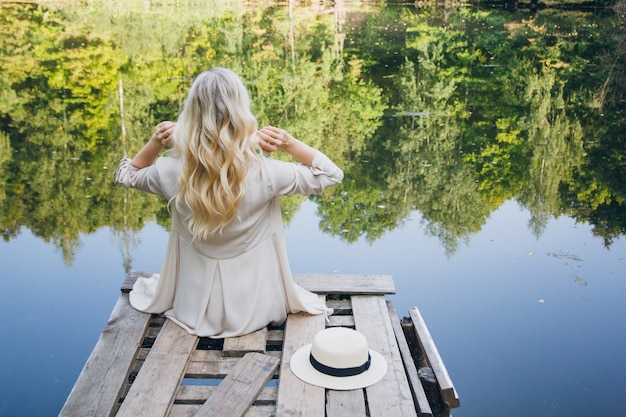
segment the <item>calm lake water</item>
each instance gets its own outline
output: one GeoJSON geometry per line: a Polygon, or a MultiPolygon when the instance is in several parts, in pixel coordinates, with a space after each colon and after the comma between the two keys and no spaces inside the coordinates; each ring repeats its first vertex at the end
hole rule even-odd
{"type": "MultiPolygon", "coordinates": [[[[487,225],[450,259],[435,238],[425,237],[418,212],[401,228],[371,244],[361,241],[351,245],[318,232],[315,204],[305,203],[286,233],[294,272],[392,274],[399,294],[391,297],[399,314],[404,314],[410,306],[417,306],[423,314],[459,394],[462,405],[452,413],[456,416],[621,416],[626,403],[621,391],[626,384],[626,361],[624,328],[626,284],[624,277],[626,243],[621,239],[612,250],[605,250],[601,242],[592,236],[588,225],[578,224],[567,218],[551,219],[545,233],[537,240],[528,229],[529,214],[510,201],[493,213],[487,225]]],[[[99,335],[118,296],[124,272],[119,240],[106,227],[91,235],[81,237],[82,245],[71,268],[65,266],[57,250],[26,231],[17,239],[0,245],[4,269],[1,295],[2,373],[3,400],[0,416],[49,416],[57,414],[99,335]]],[[[166,231],[150,222],[137,236],[138,246],[132,253],[136,269],[158,269],[159,257],[165,251],[166,231]]]]}
{"type": "Polygon", "coordinates": [[[416,305],[424,317],[462,401],[454,416],[622,416],[626,407],[626,325],[626,163],[623,68],[624,17],[612,10],[541,10],[530,12],[493,9],[381,6],[341,7],[320,6],[231,8],[136,7],[131,4],[113,10],[105,6],[66,7],[2,6],[0,17],[0,221],[2,226],[0,296],[0,416],[53,416],[59,412],[111,312],[128,270],[159,270],[167,239],[168,215],[162,200],[112,187],[113,171],[120,157],[138,150],[158,120],[174,119],[191,77],[213,64],[235,68],[249,84],[259,122],[277,124],[328,153],[345,168],[346,181],[319,199],[283,201],[291,269],[297,273],[392,274],[398,293],[391,298],[400,316],[416,305]]]}

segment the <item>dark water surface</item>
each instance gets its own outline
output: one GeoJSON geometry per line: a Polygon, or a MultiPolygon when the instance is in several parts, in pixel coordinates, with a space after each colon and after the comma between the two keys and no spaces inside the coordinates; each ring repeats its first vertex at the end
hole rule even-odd
{"type": "Polygon", "coordinates": [[[128,270],[159,270],[166,243],[169,217],[163,200],[113,187],[113,172],[121,156],[138,151],[159,120],[174,119],[193,75],[214,65],[233,67],[249,85],[259,123],[277,125],[330,154],[346,171],[345,182],[317,199],[284,199],[283,208],[292,270],[299,273],[390,274],[398,291],[391,299],[401,316],[413,305],[421,310],[462,401],[454,416],[622,416],[626,407],[626,324],[626,166],[624,9],[518,11],[470,8],[301,5],[290,10],[287,6],[142,7],[132,1],[114,9],[95,1],[90,7],[5,5],[0,10],[0,229],[4,238],[0,245],[0,416],[57,416],[110,314],[128,270]]]}

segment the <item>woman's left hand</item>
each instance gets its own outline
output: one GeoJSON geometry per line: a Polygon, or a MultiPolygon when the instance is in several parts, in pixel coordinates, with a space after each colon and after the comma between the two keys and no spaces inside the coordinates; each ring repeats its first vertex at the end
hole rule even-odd
{"type": "Polygon", "coordinates": [[[157,125],[155,131],[155,135],[157,140],[163,147],[167,147],[172,146],[172,136],[176,123],[169,121],[163,121],[157,125]]]}

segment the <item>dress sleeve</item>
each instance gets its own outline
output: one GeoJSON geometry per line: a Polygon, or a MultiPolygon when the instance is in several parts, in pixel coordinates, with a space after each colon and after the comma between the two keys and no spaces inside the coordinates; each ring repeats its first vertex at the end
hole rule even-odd
{"type": "Polygon", "coordinates": [[[305,195],[320,194],[327,188],[342,182],[344,174],[342,170],[324,154],[317,150],[310,167],[300,164],[280,161],[268,158],[269,171],[269,175],[272,185],[273,191],[275,195],[289,195],[298,194],[305,195]]]}
{"type": "Polygon", "coordinates": [[[157,166],[153,165],[140,169],[135,167],[131,164],[132,158],[123,158],[120,162],[116,171],[115,181],[115,185],[122,185],[126,188],[135,188],[147,192],[160,195],[164,195],[158,173],[157,166]]]}

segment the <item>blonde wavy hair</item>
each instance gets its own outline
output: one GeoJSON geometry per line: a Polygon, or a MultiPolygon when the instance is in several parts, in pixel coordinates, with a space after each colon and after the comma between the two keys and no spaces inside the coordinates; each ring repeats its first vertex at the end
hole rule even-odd
{"type": "Polygon", "coordinates": [[[245,192],[244,182],[248,166],[255,158],[259,158],[257,129],[258,123],[252,112],[248,91],[238,75],[226,68],[214,68],[198,75],[192,85],[177,121],[173,136],[173,146],[172,153],[182,157],[183,165],[179,180],[179,189],[175,203],[178,210],[183,213],[188,211],[189,229],[195,239],[205,240],[220,231],[237,216],[237,207],[245,192]]]}

